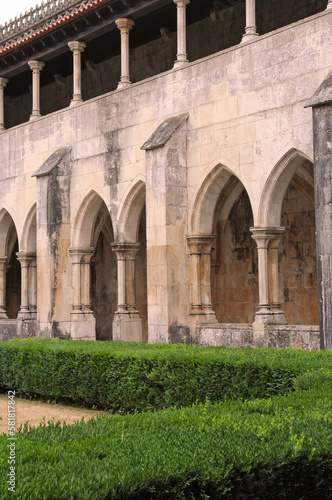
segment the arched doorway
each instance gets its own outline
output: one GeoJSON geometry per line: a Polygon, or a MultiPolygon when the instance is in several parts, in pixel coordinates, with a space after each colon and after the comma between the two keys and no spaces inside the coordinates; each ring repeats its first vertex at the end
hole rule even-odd
{"type": "Polygon", "coordinates": [[[1,275],[0,286],[0,317],[4,319],[16,319],[21,305],[21,273],[20,264],[17,259],[16,255],[19,249],[18,244],[18,238],[16,228],[13,220],[9,213],[4,208],[0,212],[0,271],[1,275]]]}
{"type": "Polygon", "coordinates": [[[91,262],[91,299],[92,309],[96,322],[96,340],[112,340],[113,337],[112,332],[114,315],[117,308],[117,267],[116,258],[111,246],[114,241],[113,229],[110,216],[107,207],[103,201],[99,210],[95,223],[93,242],[94,252],[91,262]]]}
{"type": "Polygon", "coordinates": [[[119,296],[122,282],[124,286],[123,290],[125,297],[122,311],[118,310],[116,318],[117,338],[121,339],[147,341],[148,337],[147,283],[147,261],[146,238],[146,222],[145,183],[140,180],[133,185],[125,198],[120,210],[117,241],[114,245],[113,248],[118,258],[118,266],[120,263],[120,259],[125,259],[125,264],[118,273],[119,279],[119,296]]]}
{"type": "Polygon", "coordinates": [[[282,236],[278,249],[278,276],[279,302],[287,323],[294,325],[318,325],[318,305],[316,259],[315,224],[314,189],[313,164],[310,159],[297,150],[291,150],[280,160],[271,174],[262,197],[261,208],[262,217],[261,224],[270,227],[275,227],[279,226],[282,236]]]}
{"type": "Polygon", "coordinates": [[[109,211],[101,196],[93,190],[86,197],[82,203],[77,215],[72,233],[72,246],[71,246],[73,294],[71,318],[71,338],[78,338],[104,340],[112,340],[113,336],[112,329],[112,323],[117,304],[117,272],[116,259],[112,250],[112,243],[114,242],[113,227],[109,211]]]}
{"type": "Polygon", "coordinates": [[[257,249],[249,229],[253,226],[253,216],[249,197],[241,182],[233,175],[229,180],[220,194],[214,217],[214,232],[216,236],[215,248],[212,254],[212,305],[219,323],[253,323],[258,304],[258,276],[257,249]]]}
{"type": "Polygon", "coordinates": [[[250,200],[244,186],[239,180],[229,169],[222,165],[217,165],[206,177],[197,195],[192,213],[191,222],[192,234],[188,235],[188,240],[191,274],[191,316],[196,317],[196,321],[216,321],[220,323],[247,323],[253,321],[258,300],[257,253],[249,228],[253,225],[253,218],[250,200]]]}
{"type": "Polygon", "coordinates": [[[281,304],[287,323],[295,325],[317,325],[319,321],[318,315],[316,253],[314,192],[313,181],[313,164],[304,158],[302,165],[293,176],[289,184],[284,197],[281,210],[281,224],[285,230],[279,250],[279,268],[281,288],[281,304]]]}

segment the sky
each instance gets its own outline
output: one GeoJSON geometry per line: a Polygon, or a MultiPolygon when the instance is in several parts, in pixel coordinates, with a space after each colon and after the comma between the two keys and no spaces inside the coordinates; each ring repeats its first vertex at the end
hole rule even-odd
{"type": "Polygon", "coordinates": [[[42,0],[1,0],[0,13],[0,25],[3,25],[7,21],[12,18],[21,14],[25,13],[26,10],[30,10],[31,7],[35,7],[36,5],[41,3],[42,0]]]}

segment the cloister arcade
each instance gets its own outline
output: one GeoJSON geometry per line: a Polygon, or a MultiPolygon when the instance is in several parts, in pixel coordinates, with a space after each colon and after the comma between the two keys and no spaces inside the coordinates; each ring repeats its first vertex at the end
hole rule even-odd
{"type": "Polygon", "coordinates": [[[49,1],[0,29],[0,267],[0,339],[31,334],[78,339],[165,342],[195,342],[200,344],[319,348],[331,344],[331,178],[331,30],[332,0],[300,0],[295,3],[246,0],[139,0],[49,1]]]}
{"type": "MultiPolygon", "coordinates": [[[[292,148],[276,165],[267,181],[260,200],[255,222],[249,194],[240,179],[228,168],[220,164],[211,169],[198,190],[189,218],[186,248],[190,289],[188,309],[192,331],[201,324],[219,324],[221,329],[229,324],[267,324],[316,325],[318,321],[314,202],[313,197],[313,164],[304,154],[292,148]]],[[[149,229],[146,218],[146,186],[143,178],[130,187],[119,210],[119,216],[112,219],[111,212],[101,194],[93,189],[86,195],[77,211],[71,231],[71,239],[67,257],[72,277],[71,308],[71,338],[89,337],[99,340],[149,340],[148,325],[148,307],[149,267],[147,261],[147,239],[149,229]]],[[[37,284],[38,250],[36,242],[36,204],[29,210],[19,240],[14,221],[7,210],[2,209],[0,222],[1,274],[0,284],[1,320],[37,320],[37,284]]]]}

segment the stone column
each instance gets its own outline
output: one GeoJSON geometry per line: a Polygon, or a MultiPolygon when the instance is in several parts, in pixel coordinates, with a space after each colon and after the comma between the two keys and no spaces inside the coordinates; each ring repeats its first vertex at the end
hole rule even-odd
{"type": "Polygon", "coordinates": [[[139,247],[139,243],[113,243],[112,248],[116,255],[117,260],[118,280],[118,303],[113,322],[113,339],[125,341],[142,341],[142,321],[136,308],[135,295],[135,256],[139,247]]]}
{"type": "Polygon", "coordinates": [[[82,310],[86,313],[92,313],[91,304],[90,290],[91,280],[91,259],[95,250],[91,249],[84,252],[81,263],[81,274],[83,274],[82,285],[81,301],[82,305],[82,310]]]}
{"type": "MultiPolygon", "coordinates": [[[[332,348],[332,295],[331,291],[332,285],[332,206],[331,202],[332,184],[332,105],[331,101],[332,83],[332,73],[331,71],[305,106],[313,108],[313,129],[314,163],[315,214],[316,228],[316,247],[317,269],[319,316],[320,334],[320,348],[332,348]]],[[[327,8],[331,8],[330,1],[327,8]]]]}
{"type": "Polygon", "coordinates": [[[40,72],[45,67],[45,62],[33,60],[28,62],[29,66],[33,73],[32,74],[32,113],[29,120],[33,120],[38,118],[41,116],[40,107],[40,72]]]}
{"type": "Polygon", "coordinates": [[[274,322],[276,324],[287,324],[283,311],[281,310],[280,299],[279,274],[279,246],[282,239],[282,233],[284,232],[284,228],[280,228],[280,234],[271,239],[268,250],[269,270],[269,287],[270,307],[273,314],[274,322]]]}
{"type": "Polygon", "coordinates": [[[30,313],[36,313],[37,311],[37,261],[35,255],[34,257],[32,256],[29,267],[29,307],[30,313]]]}
{"type": "Polygon", "coordinates": [[[139,248],[139,243],[132,245],[132,248],[127,250],[126,267],[126,284],[127,306],[128,312],[132,315],[140,315],[136,307],[136,292],[135,269],[135,258],[139,248]]]}
{"type": "Polygon", "coordinates": [[[37,221],[36,230],[37,268],[37,293],[38,327],[41,336],[48,337],[59,336],[70,337],[72,302],[68,297],[68,290],[72,290],[72,264],[69,254],[70,231],[71,227],[70,220],[70,188],[71,162],[70,155],[71,147],[63,148],[52,154],[33,175],[36,179],[36,198],[37,202],[36,213],[37,221]]]}
{"type": "Polygon", "coordinates": [[[278,240],[285,228],[268,228],[260,227],[258,228],[249,228],[252,234],[252,238],[256,241],[258,253],[258,270],[259,292],[259,309],[256,314],[254,325],[280,324],[286,323],[283,313],[279,310],[275,311],[271,304],[272,300],[279,301],[279,297],[278,274],[278,256],[277,251],[273,247],[279,244],[278,240]],[[269,284],[269,273],[273,282],[269,284]],[[269,249],[270,242],[274,242],[271,248],[269,249]],[[272,266],[270,260],[272,254],[273,259],[272,266]],[[269,290],[273,290],[271,298],[269,290]]]}
{"type": "Polygon", "coordinates": [[[72,264],[72,280],[73,294],[72,311],[82,311],[81,294],[81,271],[82,251],[79,249],[70,249],[69,252],[71,256],[72,264]]]}
{"type": "Polygon", "coordinates": [[[191,0],[173,0],[177,7],[177,58],[174,65],[175,68],[188,64],[186,49],[186,6],[191,0]]]}
{"type": "Polygon", "coordinates": [[[118,89],[126,88],[131,84],[130,80],[129,65],[129,32],[135,23],[132,19],[121,18],[115,21],[115,22],[121,34],[121,76],[120,81],[118,85],[118,89]]]}
{"type": "Polygon", "coordinates": [[[20,310],[18,314],[21,319],[28,318],[30,317],[29,302],[29,265],[34,256],[32,256],[27,252],[17,252],[16,254],[17,258],[21,265],[21,305],[20,310]]]}
{"type": "Polygon", "coordinates": [[[257,31],[256,30],[256,17],[255,0],[246,0],[246,21],[245,34],[243,35],[242,42],[246,42],[257,39],[258,35],[257,31]]]}
{"type": "Polygon", "coordinates": [[[127,309],[126,296],[126,249],[124,244],[120,244],[112,243],[112,250],[115,252],[117,260],[117,269],[118,291],[117,310],[114,314],[129,314],[127,309]]]}
{"type": "MultiPolygon", "coordinates": [[[[217,322],[213,309],[212,311],[211,288],[211,252],[215,239],[215,235],[188,235],[187,240],[189,247],[191,266],[190,272],[192,296],[191,299],[191,308],[190,315],[203,315],[206,322],[217,322]]],[[[198,318],[199,322],[204,318],[198,318]]]]}
{"type": "Polygon", "coordinates": [[[142,147],[146,152],[146,194],[147,262],[148,320],[148,342],[169,342],[176,338],[189,338],[191,321],[190,312],[190,279],[188,265],[188,259],[185,242],[188,212],[187,191],[187,121],[188,115],[184,114],[167,119],[161,123],[142,147]]]}
{"type": "Polygon", "coordinates": [[[189,250],[190,281],[190,315],[203,315],[204,313],[202,308],[201,291],[201,255],[199,245],[199,238],[194,235],[188,235],[187,239],[189,250]]]}
{"type": "Polygon", "coordinates": [[[255,323],[264,324],[269,323],[271,317],[271,311],[269,299],[268,265],[268,247],[271,237],[268,233],[266,228],[249,228],[252,233],[252,238],[256,241],[258,253],[258,270],[259,292],[259,309],[256,314],[255,323]]]}
{"type": "Polygon", "coordinates": [[[72,41],[67,44],[73,53],[73,98],[71,101],[70,106],[75,105],[83,101],[81,93],[81,54],[84,50],[86,48],[86,44],[83,42],[76,41],[72,41]]]}
{"type": "Polygon", "coordinates": [[[69,249],[72,261],[72,274],[73,296],[73,301],[71,315],[71,339],[92,340],[96,340],[95,327],[95,319],[91,310],[90,295],[90,262],[95,248],[90,247],[88,248],[73,248],[69,249]]]}
{"type": "Polygon", "coordinates": [[[0,319],[8,319],[8,317],[6,311],[6,275],[7,257],[0,257],[0,319]]]}
{"type": "Polygon", "coordinates": [[[4,124],[4,89],[6,86],[9,80],[5,78],[1,77],[0,78],[0,132],[5,129],[4,124]]]}
{"type": "Polygon", "coordinates": [[[202,248],[201,253],[201,289],[202,305],[207,321],[213,320],[215,323],[216,319],[215,314],[212,308],[211,285],[211,255],[212,247],[215,241],[215,235],[204,235],[201,244],[202,248]]]}

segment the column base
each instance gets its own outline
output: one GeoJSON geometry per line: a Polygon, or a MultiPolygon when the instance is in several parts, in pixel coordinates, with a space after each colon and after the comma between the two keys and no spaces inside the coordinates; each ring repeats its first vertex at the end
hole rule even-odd
{"type": "Polygon", "coordinates": [[[20,310],[18,313],[17,319],[22,320],[31,319],[31,314],[29,310],[20,310]]]}
{"type": "Polygon", "coordinates": [[[70,331],[72,340],[96,340],[96,336],[95,327],[96,322],[94,317],[92,313],[78,312],[76,311],[71,313],[70,319],[71,321],[71,327],[70,331]]]}
{"type": "Polygon", "coordinates": [[[75,106],[83,102],[83,99],[81,98],[73,98],[70,103],[70,107],[75,106]]]}
{"type": "Polygon", "coordinates": [[[265,325],[282,324],[287,324],[283,311],[276,309],[271,309],[263,308],[257,312],[256,311],[255,320],[252,326],[257,329],[262,329],[265,325]]]}
{"type": "Polygon", "coordinates": [[[281,309],[272,309],[271,312],[273,315],[274,321],[273,325],[274,324],[284,325],[288,323],[287,322],[285,318],[284,313],[281,309]]]}
{"type": "Polygon", "coordinates": [[[179,68],[185,66],[189,64],[189,61],[187,60],[178,60],[176,61],[175,62],[173,67],[174,69],[179,68]]]}
{"type": "Polygon", "coordinates": [[[246,43],[252,41],[254,41],[258,39],[259,35],[258,33],[254,34],[251,34],[247,33],[249,34],[244,34],[240,43],[246,43]]]}
{"type": "Polygon", "coordinates": [[[8,316],[5,310],[6,309],[1,308],[3,309],[0,309],[0,319],[8,319],[8,316]]]}
{"type": "Polygon", "coordinates": [[[40,118],[41,116],[41,114],[39,113],[37,114],[31,114],[29,120],[32,121],[40,118]]]}
{"type": "Polygon", "coordinates": [[[143,338],[142,327],[142,320],[135,313],[134,317],[127,313],[115,313],[113,321],[113,340],[119,341],[134,342],[142,342],[143,338]]]}
{"type": "Polygon", "coordinates": [[[205,318],[204,322],[209,323],[218,323],[215,313],[212,308],[212,305],[208,306],[203,306],[203,310],[205,317],[205,318]]]}
{"type": "Polygon", "coordinates": [[[127,88],[131,86],[132,85],[130,81],[128,82],[119,82],[117,89],[119,90],[127,88]]]}

